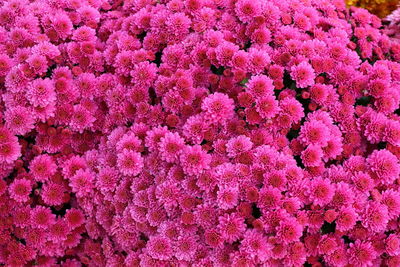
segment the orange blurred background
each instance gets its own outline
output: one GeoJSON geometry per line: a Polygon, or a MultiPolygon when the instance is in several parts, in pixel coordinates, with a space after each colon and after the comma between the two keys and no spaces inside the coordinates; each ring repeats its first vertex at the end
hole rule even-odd
{"type": "Polygon", "coordinates": [[[383,18],[390,14],[393,10],[395,10],[400,1],[398,0],[346,0],[346,4],[349,6],[355,6],[364,8],[368,10],[372,13],[380,17],[381,18],[383,18]]]}

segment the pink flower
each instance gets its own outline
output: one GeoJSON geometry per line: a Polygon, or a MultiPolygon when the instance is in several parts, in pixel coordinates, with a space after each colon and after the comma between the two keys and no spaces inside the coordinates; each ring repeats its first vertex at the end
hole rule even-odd
{"type": "MultiPolygon", "coordinates": [[[[12,137],[8,138],[1,141],[0,142],[0,162],[3,163],[11,163],[18,159],[19,156],[20,158],[21,152],[21,147],[19,143],[18,144],[18,139],[13,136],[12,137]]],[[[2,135],[2,133],[1,132],[0,135],[0,139],[2,135]]]]}
{"type": "Polygon", "coordinates": [[[86,26],[82,26],[82,27],[77,28],[73,33],[72,39],[79,42],[88,41],[94,41],[96,38],[96,34],[95,30],[91,28],[86,26]]]}
{"type": "Polygon", "coordinates": [[[291,78],[296,82],[296,86],[299,88],[306,88],[306,87],[314,85],[315,81],[314,82],[315,77],[315,73],[313,68],[312,67],[309,63],[302,61],[304,62],[302,62],[296,66],[292,66],[291,69],[291,78]]]}
{"type": "Polygon", "coordinates": [[[256,105],[257,111],[259,112],[260,116],[264,118],[265,119],[270,119],[274,117],[279,111],[279,108],[278,103],[274,97],[272,96],[265,96],[258,99],[257,98],[256,105]]]}
{"type": "Polygon", "coordinates": [[[355,243],[350,244],[350,248],[348,249],[349,263],[353,264],[353,265],[358,267],[365,266],[373,266],[373,261],[377,256],[376,252],[372,246],[370,242],[364,242],[356,239],[355,243]]]}
{"type": "Polygon", "coordinates": [[[130,175],[135,176],[139,174],[143,168],[144,164],[143,162],[143,158],[141,157],[140,153],[124,149],[122,152],[117,155],[117,163],[121,173],[125,175],[130,175]]]}
{"type": "Polygon", "coordinates": [[[86,170],[81,169],[76,172],[75,175],[70,178],[70,183],[69,183],[71,187],[73,192],[74,192],[80,197],[86,196],[93,192],[94,184],[94,177],[95,175],[91,171],[86,169],[86,170]]]}
{"type": "Polygon", "coordinates": [[[43,206],[36,206],[35,208],[31,210],[31,223],[33,227],[43,229],[49,229],[50,226],[54,224],[56,220],[56,216],[52,213],[50,209],[43,206]]]}
{"type": "Polygon", "coordinates": [[[203,111],[207,114],[206,117],[208,119],[212,122],[224,122],[232,118],[234,114],[234,104],[233,100],[226,95],[221,93],[215,93],[208,96],[203,100],[201,107],[203,111]]]}
{"type": "Polygon", "coordinates": [[[296,219],[292,218],[288,218],[283,220],[282,220],[277,228],[277,237],[285,244],[286,244],[298,241],[302,235],[303,230],[302,226],[298,223],[296,219]]]}
{"type": "Polygon", "coordinates": [[[218,228],[217,228],[222,237],[226,242],[230,243],[234,242],[240,238],[241,238],[246,228],[243,218],[241,218],[238,214],[234,213],[230,214],[225,214],[219,217],[219,221],[218,228]]]}
{"type": "Polygon", "coordinates": [[[34,118],[28,108],[20,106],[16,106],[9,109],[5,112],[4,116],[6,123],[6,127],[9,128],[12,133],[20,135],[23,135],[27,133],[34,128],[34,118]]]}
{"type": "Polygon", "coordinates": [[[273,93],[274,87],[273,82],[268,76],[262,75],[255,75],[257,76],[252,76],[251,78],[246,85],[248,89],[248,90],[254,97],[259,98],[266,96],[271,96],[273,93]]]}
{"type": "Polygon", "coordinates": [[[383,204],[387,207],[389,219],[393,219],[399,216],[400,214],[400,193],[397,191],[390,189],[389,189],[382,192],[382,204],[383,204]]]}
{"type": "Polygon", "coordinates": [[[193,260],[195,255],[198,242],[198,241],[195,236],[187,235],[183,236],[179,236],[175,242],[174,245],[174,253],[175,257],[179,260],[191,261],[193,260]]]}
{"type": "Polygon", "coordinates": [[[90,111],[81,105],[75,105],[73,109],[73,113],[69,124],[72,130],[77,131],[81,133],[86,129],[87,129],[92,126],[96,119],[90,111]]]}
{"type": "Polygon", "coordinates": [[[147,61],[136,64],[130,74],[135,82],[137,84],[141,86],[147,87],[153,84],[153,83],[156,78],[157,70],[158,70],[156,65],[147,61]]]}
{"type": "Polygon", "coordinates": [[[253,144],[248,136],[241,135],[234,138],[230,139],[226,145],[226,148],[228,156],[233,157],[234,157],[239,154],[250,150],[252,148],[253,144]]]}
{"type": "Polygon", "coordinates": [[[261,8],[262,6],[260,1],[239,0],[235,5],[235,11],[237,15],[242,22],[248,23],[250,22],[261,13],[261,8]]]}
{"type": "Polygon", "coordinates": [[[329,255],[333,253],[338,247],[339,244],[338,243],[337,239],[332,236],[328,235],[323,235],[319,241],[318,247],[319,253],[325,255],[329,255]]]}
{"type": "Polygon", "coordinates": [[[31,181],[24,178],[20,179],[16,179],[10,184],[9,189],[9,193],[12,199],[13,199],[18,202],[25,202],[29,200],[29,196],[31,192],[32,188],[32,183],[31,181]]]}
{"type": "Polygon", "coordinates": [[[240,247],[244,252],[249,254],[251,258],[257,258],[263,261],[267,260],[270,256],[270,250],[271,248],[266,237],[260,232],[256,230],[252,229],[254,230],[247,230],[241,243],[240,247]]]}
{"type": "Polygon", "coordinates": [[[312,121],[305,122],[301,128],[299,136],[299,139],[306,145],[311,145],[309,144],[318,145],[324,147],[328,145],[329,130],[324,123],[314,120],[310,120],[312,121]]]}
{"type": "Polygon", "coordinates": [[[146,250],[149,255],[155,259],[164,260],[170,260],[173,255],[173,247],[170,240],[167,238],[163,236],[159,236],[153,235],[147,243],[146,246],[146,250]]]}
{"type": "Polygon", "coordinates": [[[362,218],[362,225],[367,228],[374,232],[380,232],[384,230],[385,229],[389,219],[388,216],[388,210],[386,206],[377,202],[371,202],[373,201],[369,202],[365,208],[364,212],[361,214],[362,218]]]}
{"type": "Polygon", "coordinates": [[[368,163],[372,171],[377,177],[382,184],[388,184],[392,183],[396,179],[397,179],[400,173],[399,163],[397,157],[387,150],[375,150],[367,159],[367,163],[368,163]]]}
{"type": "Polygon", "coordinates": [[[97,176],[97,179],[96,184],[102,192],[113,192],[116,187],[119,180],[118,174],[117,170],[111,167],[103,167],[105,168],[101,168],[97,176]]]}
{"type": "Polygon", "coordinates": [[[84,224],[85,220],[84,213],[83,215],[82,211],[74,208],[66,210],[65,219],[69,227],[72,229],[76,228],[84,224]]]}
{"type": "Polygon", "coordinates": [[[50,205],[56,205],[54,206],[60,205],[65,202],[64,201],[64,195],[65,191],[66,191],[64,186],[56,183],[51,183],[43,185],[42,189],[41,196],[45,204],[50,205]]]}
{"type": "Polygon", "coordinates": [[[56,101],[56,94],[54,88],[53,82],[51,80],[47,79],[35,79],[28,88],[27,93],[27,98],[33,106],[38,107],[44,107],[56,101]]]}
{"type": "Polygon", "coordinates": [[[185,146],[180,156],[180,161],[183,169],[186,174],[193,175],[201,172],[208,168],[211,161],[211,156],[207,154],[203,149],[202,151],[202,147],[198,145],[194,145],[196,146],[185,146]]]}
{"type": "Polygon", "coordinates": [[[29,167],[30,171],[33,176],[33,178],[37,181],[43,182],[48,180],[55,174],[57,170],[57,166],[51,157],[47,155],[39,155],[32,160],[29,167]]]}
{"type": "Polygon", "coordinates": [[[332,185],[328,179],[324,179],[319,177],[320,178],[313,179],[311,182],[309,190],[310,198],[311,202],[312,200],[315,205],[325,205],[332,201],[333,197],[334,197],[335,189],[332,185]]]}
{"type": "Polygon", "coordinates": [[[217,202],[220,208],[225,210],[233,208],[238,204],[238,189],[234,187],[223,187],[218,190],[217,197],[217,202]]]}
{"type": "Polygon", "coordinates": [[[301,158],[303,162],[304,165],[308,167],[315,167],[321,164],[321,159],[323,155],[323,152],[319,146],[311,145],[309,145],[301,154],[301,158]]]}
{"type": "Polygon", "coordinates": [[[159,146],[161,157],[164,160],[171,163],[175,162],[179,157],[179,155],[181,151],[184,147],[185,143],[184,139],[177,133],[166,132],[163,137],[161,137],[159,144],[159,146]]]}
{"type": "Polygon", "coordinates": [[[304,113],[303,108],[300,102],[299,103],[296,99],[289,97],[286,98],[280,101],[280,105],[281,111],[288,115],[291,120],[295,123],[299,122],[304,116],[304,113]]]}
{"type": "Polygon", "coordinates": [[[396,256],[400,254],[400,240],[398,236],[394,234],[391,234],[386,238],[385,243],[385,251],[391,256],[396,256]]]}
{"type": "Polygon", "coordinates": [[[51,225],[50,226],[48,230],[49,235],[49,239],[55,242],[59,242],[64,241],[67,239],[67,236],[70,231],[70,230],[67,223],[64,219],[57,219],[55,223],[51,225]]]}

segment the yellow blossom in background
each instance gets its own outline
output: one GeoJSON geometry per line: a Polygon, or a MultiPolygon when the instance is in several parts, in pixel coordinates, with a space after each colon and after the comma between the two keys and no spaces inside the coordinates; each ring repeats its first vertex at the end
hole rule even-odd
{"type": "Polygon", "coordinates": [[[390,14],[392,11],[396,9],[397,5],[399,2],[399,0],[346,0],[346,4],[349,6],[355,6],[367,9],[368,10],[372,13],[380,17],[381,18],[383,18],[390,14]]]}

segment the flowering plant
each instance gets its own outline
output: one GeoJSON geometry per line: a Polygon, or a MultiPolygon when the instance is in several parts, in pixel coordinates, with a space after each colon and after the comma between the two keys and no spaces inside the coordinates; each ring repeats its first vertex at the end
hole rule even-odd
{"type": "Polygon", "coordinates": [[[380,31],[381,20],[363,9],[346,7],[342,0],[279,1],[275,0],[135,0],[119,1],[97,0],[7,0],[0,4],[0,83],[1,87],[0,168],[0,263],[9,266],[301,266],[400,266],[400,242],[398,218],[400,214],[399,166],[400,148],[400,44],[380,31]]]}

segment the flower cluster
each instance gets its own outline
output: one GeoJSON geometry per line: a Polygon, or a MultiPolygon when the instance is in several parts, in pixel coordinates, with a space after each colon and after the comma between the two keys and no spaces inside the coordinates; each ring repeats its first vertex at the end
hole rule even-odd
{"type": "Polygon", "coordinates": [[[383,32],[384,33],[395,39],[399,40],[400,38],[400,5],[398,5],[396,9],[384,19],[384,23],[387,24],[383,32]]]}
{"type": "Polygon", "coordinates": [[[179,0],[110,1],[106,0],[5,0],[0,3],[0,201],[0,265],[11,266],[238,266],[400,266],[400,112],[400,44],[381,31],[381,20],[364,9],[347,8],[342,0],[239,0],[235,1],[179,0]]]}

